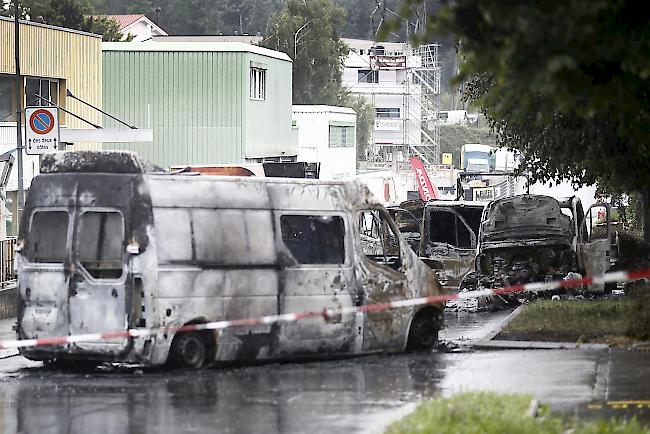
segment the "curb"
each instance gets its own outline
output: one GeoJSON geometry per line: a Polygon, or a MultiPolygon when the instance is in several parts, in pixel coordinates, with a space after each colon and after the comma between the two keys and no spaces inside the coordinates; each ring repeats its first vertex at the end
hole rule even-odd
{"type": "Polygon", "coordinates": [[[509,315],[496,327],[484,337],[473,344],[472,347],[478,349],[488,349],[492,350],[497,349],[571,349],[594,350],[606,350],[610,348],[609,344],[589,343],[582,344],[569,342],[524,341],[496,340],[494,339],[503,329],[511,321],[520,314],[525,306],[523,304],[518,307],[509,315]]]}
{"type": "Polygon", "coordinates": [[[19,351],[17,350],[11,349],[13,350],[0,350],[0,360],[8,358],[17,356],[19,355],[19,351]]]}

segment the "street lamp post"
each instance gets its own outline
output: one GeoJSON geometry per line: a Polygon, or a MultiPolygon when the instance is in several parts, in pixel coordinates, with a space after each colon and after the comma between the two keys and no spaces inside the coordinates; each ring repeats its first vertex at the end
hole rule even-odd
{"type": "Polygon", "coordinates": [[[298,35],[307,25],[313,21],[314,20],[309,20],[298,29],[294,34],[294,60],[296,59],[297,55],[297,44],[299,41],[298,35]]]}

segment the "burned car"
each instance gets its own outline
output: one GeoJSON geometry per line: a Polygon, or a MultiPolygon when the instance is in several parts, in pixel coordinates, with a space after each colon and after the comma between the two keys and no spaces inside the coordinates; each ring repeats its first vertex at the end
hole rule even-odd
{"type": "MultiPolygon", "coordinates": [[[[606,222],[604,230],[592,231],[591,209],[586,217],[579,199],[575,197],[560,200],[547,196],[527,194],[493,201],[486,208],[479,233],[478,252],[475,263],[475,272],[467,275],[461,284],[461,291],[482,288],[496,288],[520,284],[557,280],[604,273],[610,266],[610,240],[609,212],[604,218],[606,222]]],[[[508,304],[520,301],[530,293],[490,300],[499,304],[508,304]]],[[[594,284],[585,290],[597,292],[603,291],[603,284],[594,284]]],[[[593,206],[609,208],[604,203],[593,206]]]]}

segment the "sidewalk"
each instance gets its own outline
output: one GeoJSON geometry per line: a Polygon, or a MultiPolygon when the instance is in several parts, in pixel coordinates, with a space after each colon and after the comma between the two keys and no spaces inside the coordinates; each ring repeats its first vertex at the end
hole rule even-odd
{"type": "MultiPolygon", "coordinates": [[[[16,332],[12,328],[16,321],[16,318],[6,319],[0,320],[0,340],[12,340],[16,339],[16,332]]],[[[5,358],[14,356],[18,354],[18,350],[14,349],[0,349],[0,360],[5,358]]]]}

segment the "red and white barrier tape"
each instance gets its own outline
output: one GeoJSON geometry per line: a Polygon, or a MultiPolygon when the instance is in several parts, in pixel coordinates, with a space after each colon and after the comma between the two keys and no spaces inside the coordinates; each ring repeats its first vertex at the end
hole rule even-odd
{"type": "Polygon", "coordinates": [[[207,330],[217,330],[234,327],[262,325],[280,322],[293,322],[309,318],[321,317],[326,320],[345,314],[351,314],[361,312],[376,312],[399,308],[435,304],[457,299],[466,299],[516,293],[546,291],[563,288],[578,287],[583,285],[622,282],[644,278],[650,278],[650,269],[645,269],[627,272],[623,271],[612,272],[603,275],[547,282],[530,283],[494,289],[488,289],[394,301],[382,303],[333,309],[324,309],[320,311],[310,311],[243,319],[196,324],[176,327],[168,327],[149,329],[132,329],[105,333],[83,334],[49,338],[0,341],[0,349],[34,347],[56,345],[131,337],[142,337],[162,333],[174,333],[207,330]]]}

